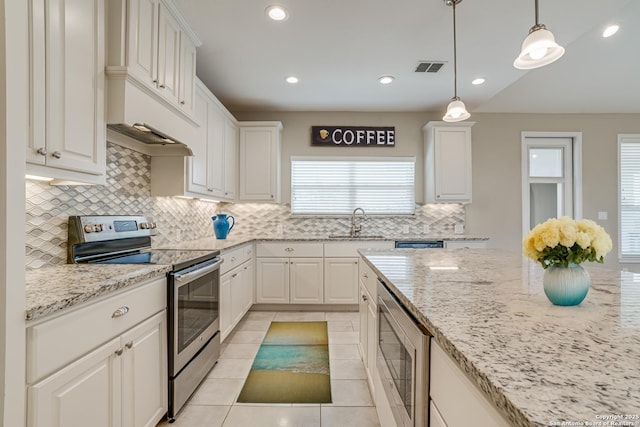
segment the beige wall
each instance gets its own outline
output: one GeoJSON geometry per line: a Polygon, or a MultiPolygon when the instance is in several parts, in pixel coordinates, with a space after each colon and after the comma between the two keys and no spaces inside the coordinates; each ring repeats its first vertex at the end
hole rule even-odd
{"type": "MultiPolygon", "coordinates": [[[[583,217],[597,220],[598,211],[608,211],[608,219],[598,221],[610,234],[614,242],[614,251],[607,256],[606,265],[613,268],[624,267],[640,272],[640,265],[619,265],[617,261],[618,222],[617,195],[617,133],[640,133],[640,114],[605,114],[473,114],[472,119],[476,123],[472,129],[473,145],[473,201],[466,209],[467,233],[487,236],[491,239],[490,246],[519,251],[521,242],[521,131],[536,131],[582,132],[583,150],[583,217]]],[[[424,202],[423,189],[424,172],[422,127],[430,120],[440,120],[439,113],[364,113],[342,112],[287,112],[257,113],[235,113],[238,120],[278,120],[283,122],[284,128],[282,140],[282,181],[283,203],[290,202],[290,171],[289,158],[293,155],[374,155],[413,156],[417,157],[416,172],[416,202],[424,202]],[[311,125],[347,125],[396,126],[396,148],[310,147],[310,129],[311,125]]]]}

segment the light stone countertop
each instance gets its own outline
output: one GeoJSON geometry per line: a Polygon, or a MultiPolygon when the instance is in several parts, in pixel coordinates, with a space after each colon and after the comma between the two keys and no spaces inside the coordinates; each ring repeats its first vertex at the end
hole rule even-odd
{"type": "MultiPolygon", "coordinates": [[[[385,250],[365,249],[360,252],[378,275],[411,313],[433,334],[435,339],[514,426],[546,426],[569,422],[579,423],[563,425],[594,425],[605,416],[640,416],[640,275],[606,269],[591,263],[582,264],[591,276],[592,285],[586,299],[576,307],[553,306],[544,295],[542,285],[543,268],[517,253],[493,249],[403,249],[385,250]],[[459,270],[431,270],[429,266],[457,266],[459,270]]],[[[629,424],[614,424],[640,426],[640,418],[624,420],[629,424]]]]}
{"type": "Polygon", "coordinates": [[[134,286],[157,277],[163,277],[172,267],[168,265],[130,264],[65,264],[65,265],[45,267],[26,271],[26,308],[25,317],[27,321],[32,321],[67,308],[80,304],[129,286],[134,286]]]}

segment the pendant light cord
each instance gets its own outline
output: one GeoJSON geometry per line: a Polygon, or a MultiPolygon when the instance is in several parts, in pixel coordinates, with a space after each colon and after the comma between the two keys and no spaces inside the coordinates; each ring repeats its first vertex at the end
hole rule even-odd
{"type": "MultiPolygon", "coordinates": [[[[457,63],[456,32],[456,17],[455,13],[456,7],[456,3],[460,0],[452,0],[453,14],[453,31],[454,53],[454,98],[457,99],[457,63]]],[[[538,1],[536,0],[536,5],[538,1]]]]}
{"type": "Polygon", "coordinates": [[[538,4],[538,0],[535,0],[535,26],[537,27],[539,24],[539,13],[538,4]]]}

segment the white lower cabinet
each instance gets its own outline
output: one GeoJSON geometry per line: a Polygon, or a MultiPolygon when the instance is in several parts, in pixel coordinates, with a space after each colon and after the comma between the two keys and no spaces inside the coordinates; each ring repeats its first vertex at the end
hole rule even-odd
{"type": "Polygon", "coordinates": [[[242,264],[236,267],[222,275],[220,281],[220,320],[221,340],[225,339],[239,322],[251,307],[253,303],[253,260],[249,259],[242,264]]]}
{"type": "Polygon", "coordinates": [[[164,277],[132,290],[27,328],[27,427],[115,427],[154,427],[167,411],[168,398],[166,316],[166,280],[164,277]]]}
{"type": "Polygon", "coordinates": [[[328,304],[358,304],[358,258],[324,258],[325,282],[325,295],[324,302],[328,304]]]}
{"type": "Polygon", "coordinates": [[[486,244],[487,244],[485,240],[445,240],[444,243],[444,247],[448,249],[467,248],[475,249],[476,248],[486,248],[486,244]]]}
{"type": "Polygon", "coordinates": [[[319,304],[323,303],[323,258],[257,258],[256,285],[256,303],[270,303],[319,304]]]}
{"type": "Polygon", "coordinates": [[[373,378],[377,376],[376,359],[378,338],[377,299],[376,276],[372,269],[361,259],[359,263],[359,297],[360,333],[359,345],[361,355],[367,376],[371,395],[375,397],[375,382],[373,378]]]}
{"type": "Polygon", "coordinates": [[[498,412],[496,408],[468,378],[457,365],[444,351],[432,337],[431,341],[430,386],[430,408],[436,407],[438,412],[432,411],[430,415],[431,426],[464,427],[472,425],[483,426],[507,427],[511,424],[498,412]],[[464,407],[464,411],[459,410],[464,407]]]}

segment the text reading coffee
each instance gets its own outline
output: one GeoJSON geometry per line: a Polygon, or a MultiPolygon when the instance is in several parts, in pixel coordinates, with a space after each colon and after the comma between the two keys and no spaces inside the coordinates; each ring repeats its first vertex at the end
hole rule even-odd
{"type": "Polygon", "coordinates": [[[321,146],[355,146],[384,147],[395,146],[395,127],[372,127],[334,126],[312,126],[312,145],[321,146]]]}

